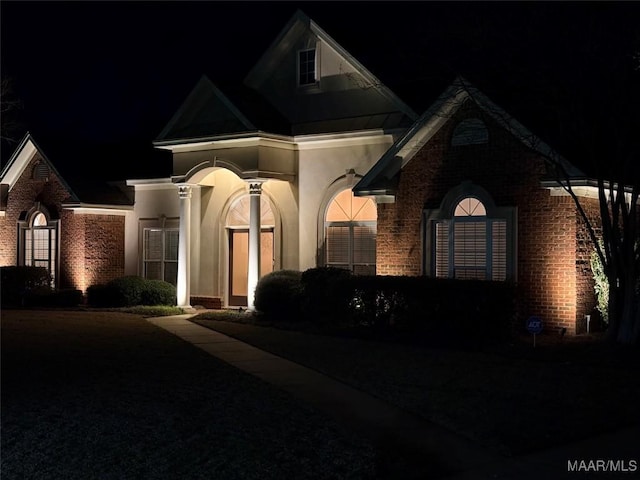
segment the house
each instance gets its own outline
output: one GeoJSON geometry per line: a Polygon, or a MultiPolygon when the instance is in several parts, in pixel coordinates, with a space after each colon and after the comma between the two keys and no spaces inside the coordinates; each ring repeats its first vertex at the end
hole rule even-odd
{"type": "Polygon", "coordinates": [[[240,84],[224,85],[203,76],[153,144],[172,155],[171,175],[128,179],[126,188],[109,186],[102,198],[84,199],[66,183],[30,135],[24,140],[0,176],[3,187],[0,264],[41,264],[50,267],[58,285],[83,289],[125,274],[163,279],[177,285],[178,306],[253,306],[253,292],[260,276],[278,269],[304,270],[321,264],[350,269],[356,274],[423,275],[516,282],[521,292],[521,315],[540,315],[552,326],[580,332],[584,316],[594,308],[593,289],[589,266],[590,248],[573,200],[565,192],[546,158],[556,158],[575,182],[584,181],[577,189],[590,213],[597,214],[597,203],[585,176],[462,78],[457,80],[420,116],[301,11],[295,14],[240,84]]]}

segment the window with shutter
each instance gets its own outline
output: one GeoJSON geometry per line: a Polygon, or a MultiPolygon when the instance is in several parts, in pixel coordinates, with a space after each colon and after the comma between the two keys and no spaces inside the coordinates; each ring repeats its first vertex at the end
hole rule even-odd
{"type": "Polygon", "coordinates": [[[369,198],[355,197],[350,189],[346,189],[336,195],[327,208],[325,219],[325,260],[327,265],[351,270],[354,274],[375,274],[376,257],[377,209],[374,201],[369,198]]]}
{"type": "Polygon", "coordinates": [[[454,205],[452,217],[432,220],[428,228],[432,239],[429,243],[432,247],[432,273],[439,278],[474,279],[503,281],[509,278],[510,268],[509,263],[514,261],[510,258],[509,237],[510,239],[508,218],[489,218],[486,207],[477,197],[465,197],[454,205]]]}

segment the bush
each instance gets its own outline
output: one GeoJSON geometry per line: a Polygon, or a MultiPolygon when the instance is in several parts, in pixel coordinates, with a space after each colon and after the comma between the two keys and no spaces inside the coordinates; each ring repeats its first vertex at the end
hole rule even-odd
{"type": "Polygon", "coordinates": [[[169,283],[159,280],[151,280],[136,276],[125,276],[112,280],[105,285],[99,284],[90,286],[87,291],[88,301],[89,305],[96,307],[128,307],[140,305],[175,305],[176,299],[176,288],[169,283]]]}
{"type": "Polygon", "coordinates": [[[255,306],[256,310],[265,315],[276,320],[298,321],[300,313],[301,272],[290,270],[282,270],[272,272],[262,277],[257,284],[255,292],[255,306]]]}
{"type": "Polygon", "coordinates": [[[81,290],[70,289],[53,290],[49,288],[39,288],[30,291],[27,295],[25,301],[25,305],[36,307],[76,307],[83,303],[83,296],[81,290]]]}
{"type": "Polygon", "coordinates": [[[332,267],[318,267],[305,270],[301,276],[301,287],[302,297],[301,302],[303,314],[312,321],[324,325],[336,325],[342,323],[349,318],[351,302],[353,298],[353,285],[350,281],[352,273],[348,270],[332,267]]]}
{"type": "Polygon", "coordinates": [[[176,304],[177,292],[176,287],[169,283],[161,280],[146,280],[142,289],[140,304],[147,306],[157,306],[161,305],[168,306],[172,306],[176,304]]]}
{"type": "Polygon", "coordinates": [[[4,267],[0,267],[0,295],[3,306],[22,306],[26,304],[26,298],[29,293],[34,290],[50,290],[51,281],[51,277],[47,269],[43,267],[23,266],[8,266],[4,267]]]}
{"type": "Polygon", "coordinates": [[[511,334],[511,326],[515,313],[515,286],[506,282],[442,279],[423,277],[377,276],[361,277],[353,276],[352,281],[353,299],[351,303],[351,314],[356,325],[380,332],[413,336],[416,340],[438,346],[451,345],[472,346],[506,339],[511,334]]]}
{"type": "Polygon", "coordinates": [[[95,307],[108,307],[113,306],[115,302],[113,298],[113,289],[104,284],[96,284],[88,287],[87,290],[87,301],[88,305],[95,307]]]}

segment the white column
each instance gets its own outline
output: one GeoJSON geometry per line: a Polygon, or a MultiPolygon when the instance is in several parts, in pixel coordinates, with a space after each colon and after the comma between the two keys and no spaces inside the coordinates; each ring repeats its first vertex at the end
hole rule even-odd
{"type": "Polygon", "coordinates": [[[261,226],[260,222],[261,216],[260,206],[262,186],[262,181],[254,180],[249,182],[250,208],[249,231],[248,273],[248,287],[247,291],[248,299],[248,308],[253,311],[254,307],[255,291],[260,275],[260,258],[261,248],[260,244],[261,236],[261,226]]]}
{"type": "Polygon", "coordinates": [[[191,253],[190,249],[191,245],[191,202],[192,188],[190,185],[182,184],[178,186],[178,192],[180,204],[179,240],[178,257],[177,301],[178,307],[190,308],[190,271],[191,253]]]}

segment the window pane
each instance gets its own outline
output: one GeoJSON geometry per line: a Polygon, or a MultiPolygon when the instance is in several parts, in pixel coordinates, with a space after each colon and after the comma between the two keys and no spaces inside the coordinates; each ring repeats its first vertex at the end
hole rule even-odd
{"type": "Polygon", "coordinates": [[[299,52],[299,84],[303,85],[315,83],[316,78],[315,71],[315,57],[316,53],[314,49],[299,52]]]}
{"type": "Polygon", "coordinates": [[[353,264],[364,264],[375,265],[376,261],[376,227],[372,226],[353,226],[353,264]]]}
{"type": "Polygon", "coordinates": [[[486,210],[484,206],[477,198],[472,197],[468,197],[460,201],[456,207],[454,214],[455,217],[462,216],[486,216],[486,210]]]}
{"type": "Polygon", "coordinates": [[[158,261],[157,262],[145,262],[144,267],[145,267],[144,276],[146,279],[162,280],[162,263],[158,261]]]}
{"type": "Polygon", "coordinates": [[[172,261],[177,261],[178,257],[178,244],[179,238],[177,230],[169,230],[165,232],[165,260],[172,261]]]}
{"type": "Polygon", "coordinates": [[[484,279],[486,275],[486,262],[487,258],[486,241],[486,222],[454,222],[454,274],[455,278],[479,278],[484,279]]]}
{"type": "MultiPolygon", "coordinates": [[[[244,227],[248,227],[250,223],[250,195],[245,195],[236,200],[232,205],[227,216],[227,226],[244,227]]],[[[261,196],[260,204],[261,216],[261,226],[271,226],[275,225],[275,216],[268,200],[263,196],[261,196]]]]}
{"type": "Polygon", "coordinates": [[[144,229],[144,260],[153,260],[162,261],[162,237],[163,233],[162,230],[156,229],[144,229]]]}
{"type": "Polygon", "coordinates": [[[332,264],[344,264],[349,265],[349,250],[350,246],[349,237],[349,226],[329,226],[327,229],[326,241],[327,257],[327,263],[332,264]]]}
{"type": "Polygon", "coordinates": [[[168,282],[174,285],[177,285],[177,281],[178,263],[176,262],[166,262],[164,269],[164,281],[168,282]]]}

